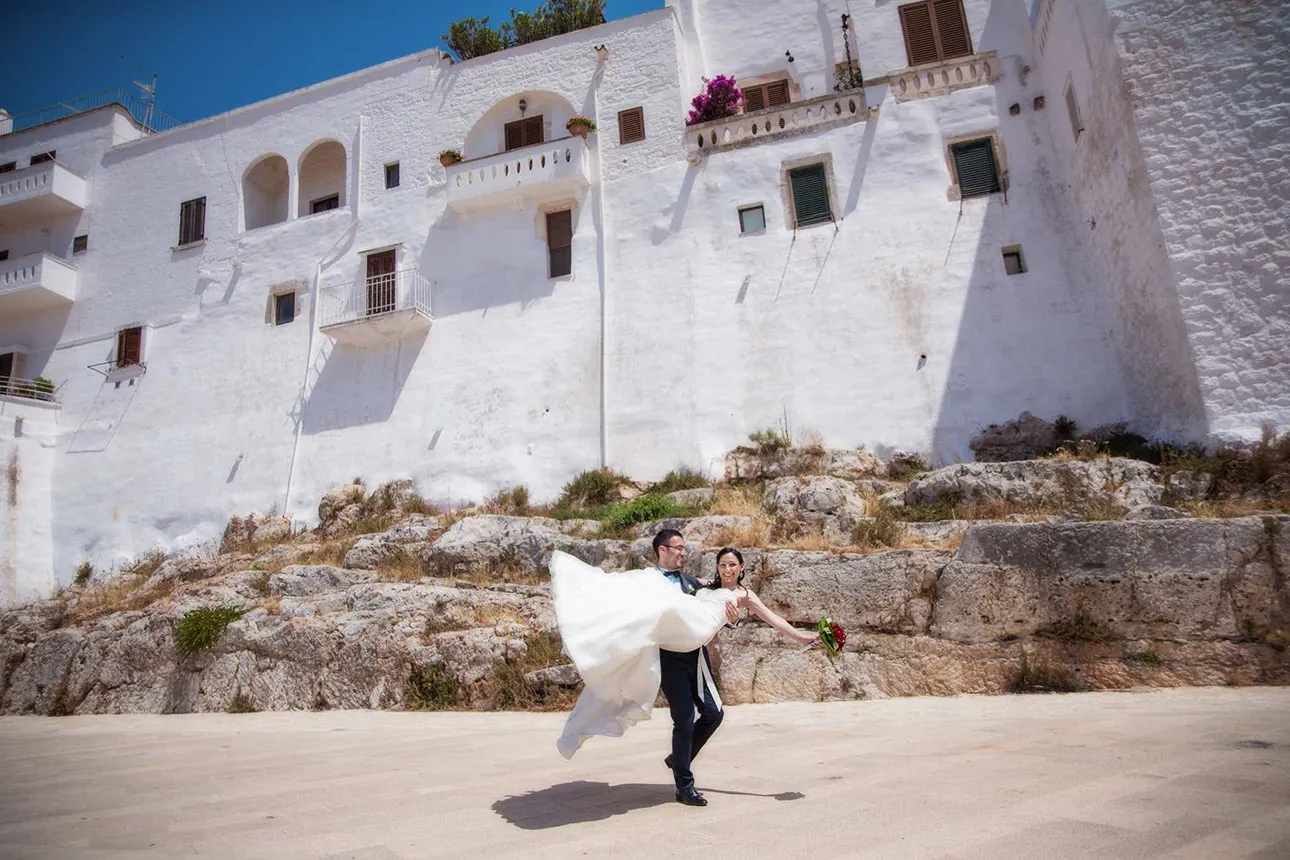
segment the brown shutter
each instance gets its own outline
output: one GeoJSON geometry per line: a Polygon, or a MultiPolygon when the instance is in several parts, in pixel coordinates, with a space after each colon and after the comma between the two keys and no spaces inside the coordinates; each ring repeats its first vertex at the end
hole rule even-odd
{"type": "Polygon", "coordinates": [[[524,121],[524,145],[529,146],[542,143],[544,139],[543,130],[543,116],[539,115],[528,119],[524,121]]]}
{"type": "Polygon", "coordinates": [[[751,87],[743,90],[745,98],[745,112],[753,112],[761,110],[765,108],[765,91],[764,87],[759,86],[757,87],[751,87]]]}
{"type": "Polygon", "coordinates": [[[367,304],[366,315],[384,313],[395,310],[397,301],[396,266],[396,254],[394,250],[390,250],[367,255],[367,304]]]}
{"type": "Polygon", "coordinates": [[[643,108],[639,107],[619,112],[620,145],[637,142],[645,138],[643,115],[643,108]]]}
{"type": "Polygon", "coordinates": [[[548,247],[549,251],[549,277],[557,277],[571,274],[571,254],[572,232],[571,209],[548,213],[546,217],[548,247]]]}
{"type": "Polygon", "coordinates": [[[508,151],[523,147],[523,121],[507,123],[504,128],[505,132],[505,149],[508,151]]]}
{"type": "Polygon", "coordinates": [[[910,67],[937,61],[939,57],[932,22],[931,9],[925,2],[899,7],[910,67]]]}
{"type": "Polygon", "coordinates": [[[766,103],[767,107],[776,107],[782,105],[788,104],[790,100],[788,82],[785,80],[780,80],[766,85],[766,103]]]}
{"type": "Polygon", "coordinates": [[[117,367],[123,367],[140,364],[141,354],[141,327],[135,327],[121,330],[118,334],[117,355],[117,367]]]}
{"type": "Polygon", "coordinates": [[[967,26],[961,0],[935,0],[932,4],[940,50],[939,54],[940,60],[972,55],[971,39],[967,26]]]}

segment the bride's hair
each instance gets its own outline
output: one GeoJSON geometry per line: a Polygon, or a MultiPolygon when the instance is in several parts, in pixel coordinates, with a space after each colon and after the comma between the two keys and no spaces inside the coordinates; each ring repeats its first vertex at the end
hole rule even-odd
{"type": "MultiPolygon", "coordinates": [[[[731,554],[735,556],[742,567],[745,563],[741,552],[736,548],[727,546],[720,549],[717,554],[716,559],[716,565],[719,567],[721,559],[724,555],[731,554]]],[[[721,588],[722,585],[719,568],[713,581],[708,583],[706,587],[713,589],[721,588]]],[[[737,583],[742,586],[745,572],[741,568],[737,583]]]]}

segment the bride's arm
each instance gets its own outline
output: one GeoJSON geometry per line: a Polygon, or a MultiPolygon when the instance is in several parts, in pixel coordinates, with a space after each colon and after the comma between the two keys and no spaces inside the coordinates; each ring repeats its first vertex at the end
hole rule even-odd
{"type": "Polygon", "coordinates": [[[782,634],[802,644],[808,644],[818,639],[818,634],[798,630],[764,605],[754,592],[745,588],[747,604],[751,611],[782,634]]]}

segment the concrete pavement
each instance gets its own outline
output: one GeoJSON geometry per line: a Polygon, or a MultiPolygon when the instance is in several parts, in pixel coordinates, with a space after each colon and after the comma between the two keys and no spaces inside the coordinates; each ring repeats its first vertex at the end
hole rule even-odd
{"type": "Polygon", "coordinates": [[[669,775],[662,763],[670,728],[665,709],[621,739],[594,739],[568,764],[554,750],[561,714],[328,712],[221,715],[0,718],[0,857],[224,857],[235,858],[614,857],[747,857],[982,858],[1290,858],[1290,688],[1215,688],[1055,696],[929,698],[733,707],[695,769],[711,806],[696,810],[673,803],[669,775]]]}

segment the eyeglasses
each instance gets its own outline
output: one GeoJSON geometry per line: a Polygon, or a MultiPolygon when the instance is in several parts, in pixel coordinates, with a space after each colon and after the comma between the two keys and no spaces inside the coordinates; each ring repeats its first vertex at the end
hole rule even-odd
{"type": "Polygon", "coordinates": [[[671,545],[665,544],[660,547],[662,549],[668,549],[674,551],[685,551],[686,547],[685,547],[684,543],[679,545],[671,545]]]}

